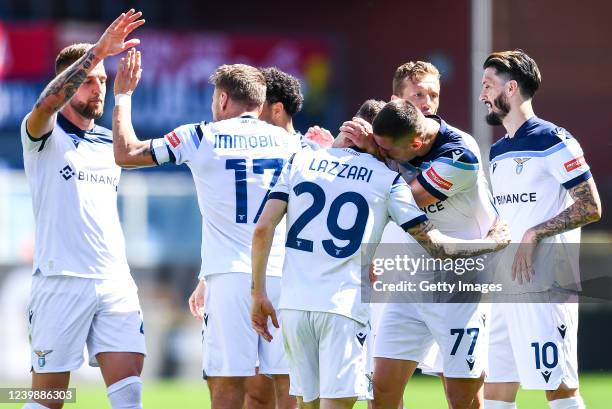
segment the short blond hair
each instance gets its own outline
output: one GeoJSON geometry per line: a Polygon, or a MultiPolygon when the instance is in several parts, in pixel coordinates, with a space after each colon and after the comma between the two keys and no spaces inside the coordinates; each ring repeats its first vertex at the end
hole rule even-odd
{"type": "Polygon", "coordinates": [[[415,80],[419,80],[426,75],[433,75],[439,80],[440,78],[440,74],[437,68],[430,62],[418,61],[414,62],[410,61],[398,67],[395,72],[393,79],[393,95],[400,96],[402,93],[404,86],[404,82],[406,79],[415,80]]]}
{"type": "Polygon", "coordinates": [[[243,64],[234,64],[230,65],[223,65],[217,68],[214,73],[210,76],[210,82],[217,88],[226,92],[233,101],[244,104],[248,107],[258,107],[263,105],[266,99],[266,80],[261,71],[254,67],[243,64]]]}

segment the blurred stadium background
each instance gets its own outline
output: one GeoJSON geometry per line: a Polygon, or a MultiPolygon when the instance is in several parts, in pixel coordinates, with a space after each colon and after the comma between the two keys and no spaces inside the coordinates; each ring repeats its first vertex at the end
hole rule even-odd
{"type": "MultiPolygon", "coordinates": [[[[394,69],[407,60],[431,60],[442,72],[441,114],[448,122],[473,133],[486,153],[491,142],[503,135],[503,129],[488,127],[484,121],[484,107],[478,101],[482,61],[491,50],[522,48],[535,58],[543,74],[543,85],[534,102],[537,115],[566,127],[580,140],[597,182],[604,205],[604,217],[599,223],[584,229],[584,240],[611,243],[612,220],[607,213],[612,197],[612,144],[607,120],[612,92],[611,2],[604,0],[538,0],[432,0],[425,2],[390,0],[350,2],[313,0],[300,4],[290,2],[119,0],[88,2],[80,0],[0,0],[0,385],[27,385],[29,362],[26,316],[33,242],[33,219],[28,188],[23,170],[19,124],[53,74],[53,59],[61,47],[73,42],[96,41],[106,24],[130,6],[143,11],[148,24],[137,32],[143,54],[143,78],[134,98],[134,123],[138,135],[145,138],[161,136],[179,124],[211,119],[209,74],[220,64],[243,62],[258,66],[275,66],[300,78],[306,99],[304,110],[296,118],[296,127],[302,131],[317,123],[335,132],[366,98],[389,99],[394,69]]],[[[163,390],[172,396],[193,396],[190,402],[203,404],[204,388],[197,381],[200,371],[200,326],[188,313],[186,301],[196,283],[200,260],[200,217],[191,176],[186,167],[163,167],[144,171],[125,171],[121,179],[119,208],[127,241],[128,258],[139,286],[144,311],[149,355],[145,367],[145,380],[175,379],[174,383],[160,383],[157,392],[145,389],[145,404],[161,404],[163,390]]],[[[582,387],[590,408],[610,407],[604,396],[612,383],[612,357],[608,340],[612,338],[612,303],[582,306],[579,339],[579,363],[587,381],[582,387]],[[589,400],[588,388],[597,389],[589,400]]],[[[418,405],[423,408],[444,407],[441,388],[422,378],[411,388],[416,397],[431,397],[418,405]]],[[[112,79],[118,60],[105,61],[110,76],[103,124],[109,127],[112,108],[112,79]]],[[[100,379],[96,370],[84,368],[76,373],[77,385],[100,379]]],[[[84,389],[85,396],[99,396],[91,402],[103,401],[103,388],[84,389]]],[[[532,403],[522,407],[546,407],[540,393],[532,403]]],[[[95,407],[84,403],[76,407],[95,407]]]]}

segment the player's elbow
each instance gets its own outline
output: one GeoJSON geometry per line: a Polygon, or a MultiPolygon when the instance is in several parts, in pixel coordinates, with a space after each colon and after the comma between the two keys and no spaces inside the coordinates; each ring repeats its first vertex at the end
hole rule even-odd
{"type": "Polygon", "coordinates": [[[116,165],[126,168],[131,166],[130,162],[129,155],[128,155],[124,153],[115,151],[114,156],[116,165]]]}
{"type": "Polygon", "coordinates": [[[257,242],[260,243],[273,236],[274,232],[274,225],[268,222],[260,220],[256,225],[254,230],[253,237],[253,243],[257,242]]]}
{"type": "Polygon", "coordinates": [[[589,215],[589,223],[591,223],[596,222],[600,220],[602,216],[602,211],[601,204],[598,204],[595,208],[593,212],[589,215]]]}

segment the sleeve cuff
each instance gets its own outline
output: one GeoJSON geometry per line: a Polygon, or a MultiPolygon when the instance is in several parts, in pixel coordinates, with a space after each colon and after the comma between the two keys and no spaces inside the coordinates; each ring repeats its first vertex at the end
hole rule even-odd
{"type": "Polygon", "coordinates": [[[268,199],[276,199],[288,202],[289,198],[289,196],[287,193],[281,192],[271,192],[268,197],[268,199]]]}
{"type": "Polygon", "coordinates": [[[26,120],[25,129],[26,133],[30,141],[35,142],[41,142],[45,140],[52,134],[53,130],[50,131],[43,135],[39,138],[35,138],[30,135],[27,125],[27,121],[26,120]]]}
{"type": "Polygon", "coordinates": [[[421,215],[407,222],[402,224],[401,227],[404,231],[406,231],[415,226],[428,220],[427,216],[424,214],[421,215]]]}
{"type": "Polygon", "coordinates": [[[592,177],[590,170],[589,170],[562,184],[563,187],[568,190],[585,181],[586,181],[592,177]]]}
{"type": "Polygon", "coordinates": [[[447,196],[436,189],[426,180],[420,173],[417,177],[417,181],[421,184],[424,189],[433,196],[442,201],[446,200],[449,197],[447,196]]]}

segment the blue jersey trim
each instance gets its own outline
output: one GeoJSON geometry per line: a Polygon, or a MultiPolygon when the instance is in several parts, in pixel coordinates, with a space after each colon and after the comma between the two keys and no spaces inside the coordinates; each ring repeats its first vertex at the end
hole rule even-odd
{"type": "Polygon", "coordinates": [[[524,156],[533,157],[545,157],[550,155],[566,147],[566,143],[562,141],[557,144],[543,151],[513,151],[507,152],[498,156],[491,158],[491,162],[495,162],[501,160],[509,158],[518,157],[526,157],[524,156]]]}
{"type": "Polygon", "coordinates": [[[442,201],[446,200],[449,197],[447,196],[436,189],[430,184],[427,181],[422,174],[417,175],[417,180],[423,187],[426,190],[433,196],[442,201]]]}
{"type": "Polygon", "coordinates": [[[202,140],[198,137],[197,126],[196,124],[193,131],[190,130],[190,134],[194,144],[197,150],[199,148],[201,141],[202,140]],[[193,132],[194,131],[196,132],[193,132]]]}
{"type": "Polygon", "coordinates": [[[273,199],[281,200],[287,202],[289,201],[289,196],[287,193],[281,192],[271,192],[268,197],[268,200],[273,199]]]}
{"type": "Polygon", "coordinates": [[[568,190],[589,179],[593,176],[592,175],[590,171],[587,171],[566,182],[561,185],[568,190]]]}
{"type": "Polygon", "coordinates": [[[402,224],[400,227],[405,231],[409,230],[411,228],[428,220],[427,215],[423,214],[407,222],[402,224]]]}
{"type": "Polygon", "coordinates": [[[440,157],[435,160],[436,161],[437,161],[445,163],[457,168],[467,170],[478,170],[479,168],[479,164],[474,164],[466,163],[458,161],[453,161],[452,159],[444,157],[440,157]]]}

